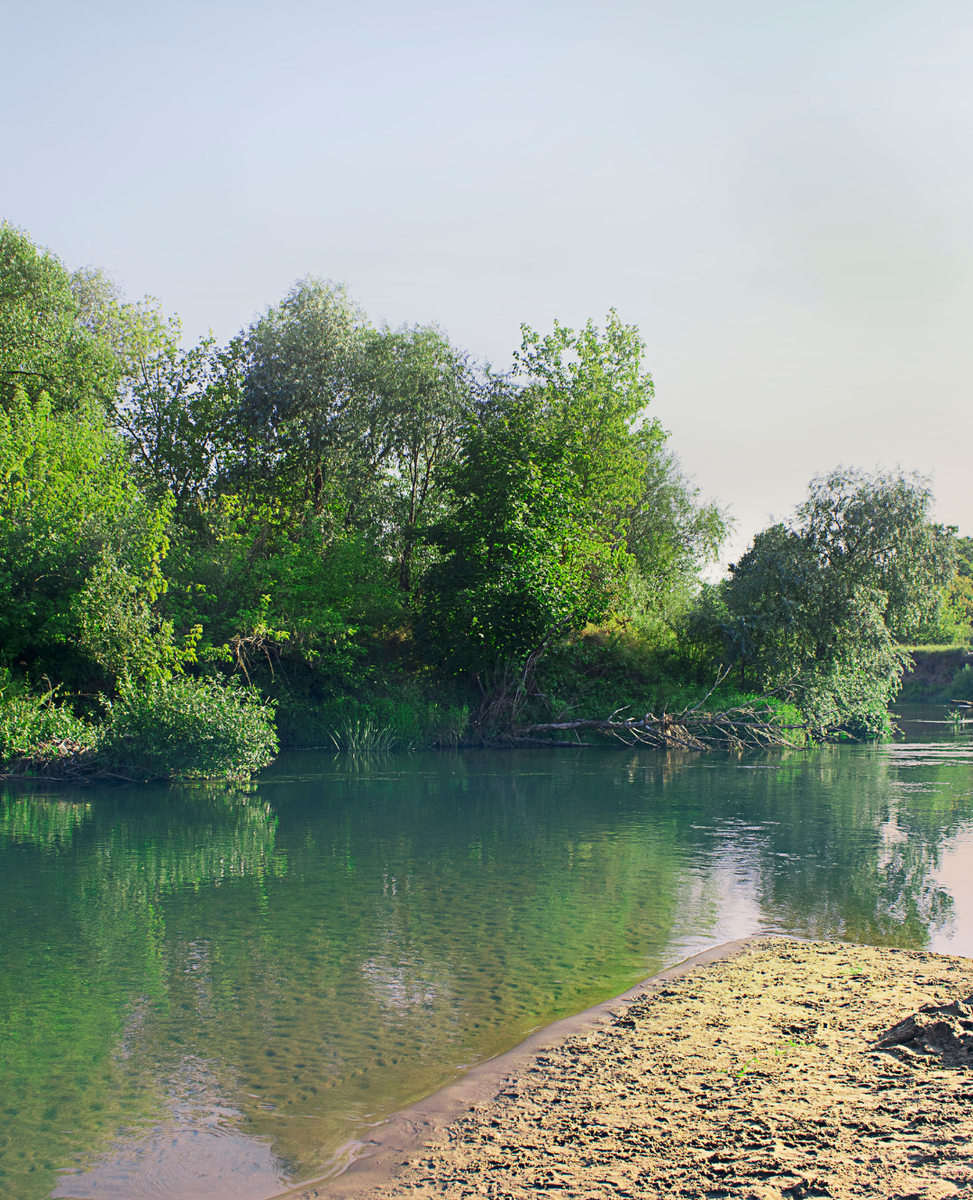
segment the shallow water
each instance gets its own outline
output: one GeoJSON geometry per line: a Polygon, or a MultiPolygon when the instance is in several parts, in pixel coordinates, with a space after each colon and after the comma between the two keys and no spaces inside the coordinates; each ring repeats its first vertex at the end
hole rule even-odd
{"type": "Polygon", "coordinates": [[[338,1165],[373,1123],[560,1016],[575,1012],[708,945],[763,930],[973,954],[973,746],[969,730],[908,724],[902,743],[759,755],[665,755],[645,750],[470,752],[364,760],[313,753],[285,755],[248,794],[216,789],[65,790],[9,789],[0,796],[0,1191],[5,1200],[69,1197],[96,1200],[259,1200],[338,1165]]]}

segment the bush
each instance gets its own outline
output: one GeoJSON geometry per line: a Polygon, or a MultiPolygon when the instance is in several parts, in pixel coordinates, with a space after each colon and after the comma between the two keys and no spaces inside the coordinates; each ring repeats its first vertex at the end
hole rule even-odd
{"type": "Polygon", "coordinates": [[[0,761],[7,765],[18,759],[31,759],[40,762],[62,756],[66,752],[87,752],[97,747],[98,731],[73,714],[67,706],[55,704],[53,691],[39,697],[9,685],[0,688],[0,761]]]}
{"type": "Polygon", "coordinates": [[[153,679],[139,685],[127,681],[121,685],[119,698],[111,704],[99,757],[151,777],[212,778],[243,779],[271,763],[278,749],[273,703],[262,703],[256,692],[237,683],[178,676],[170,680],[153,679]]]}
{"type": "Polygon", "coordinates": [[[966,664],[955,674],[947,690],[947,698],[951,700],[973,702],[973,666],[966,664]]]}

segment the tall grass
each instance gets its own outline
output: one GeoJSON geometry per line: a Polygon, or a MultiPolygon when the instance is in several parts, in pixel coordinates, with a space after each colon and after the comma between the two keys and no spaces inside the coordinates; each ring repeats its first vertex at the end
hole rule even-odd
{"type": "Polygon", "coordinates": [[[412,745],[403,745],[392,727],[374,725],[368,717],[363,720],[350,721],[341,728],[329,732],[330,739],[338,751],[359,755],[366,754],[382,754],[389,753],[394,749],[411,749],[412,745]]]}

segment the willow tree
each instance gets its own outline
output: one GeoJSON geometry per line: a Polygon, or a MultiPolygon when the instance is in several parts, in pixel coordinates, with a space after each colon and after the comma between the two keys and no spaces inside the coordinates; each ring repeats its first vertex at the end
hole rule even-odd
{"type": "Polygon", "coordinates": [[[811,724],[818,729],[845,727],[859,733],[880,733],[888,729],[887,705],[898,689],[907,657],[897,640],[933,616],[955,568],[952,530],[929,521],[933,493],[921,476],[840,469],[812,482],[808,497],[790,524],[777,524],[759,534],[740,561],[733,565],[724,592],[727,614],[724,627],[730,655],[755,685],[787,694],[797,700],[811,724]]]}
{"type": "Polygon", "coordinates": [[[238,484],[247,491],[298,505],[310,505],[318,516],[331,507],[348,510],[360,495],[362,481],[375,477],[375,440],[369,436],[367,416],[356,403],[356,366],[368,327],[364,313],[354,304],[341,284],[310,278],[296,282],[280,304],[272,306],[242,336],[245,359],[239,411],[241,450],[238,484]]]}
{"type": "Polygon", "coordinates": [[[473,374],[467,356],[453,346],[437,326],[417,326],[378,330],[367,337],[358,373],[360,390],[369,402],[373,424],[380,424],[384,444],[382,485],[376,518],[387,527],[390,552],[395,556],[397,577],[401,590],[409,596],[429,559],[422,531],[448,512],[448,501],[442,485],[444,476],[456,461],[462,446],[461,434],[471,408],[474,387],[473,374]]]}

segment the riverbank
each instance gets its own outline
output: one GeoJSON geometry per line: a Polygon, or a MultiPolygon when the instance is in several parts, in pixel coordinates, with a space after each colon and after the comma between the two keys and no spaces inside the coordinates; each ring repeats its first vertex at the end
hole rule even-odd
{"type": "Polygon", "coordinates": [[[877,1048],[884,1035],[923,1006],[948,1004],[973,992],[973,961],[914,951],[765,939],[736,945],[736,953],[682,973],[668,972],[622,998],[533,1036],[530,1043],[468,1083],[465,1107],[461,1089],[449,1089],[377,1130],[374,1159],[359,1161],[340,1179],[290,1194],[305,1197],[521,1197],[552,1190],[563,1196],[743,1196],[766,1200],[814,1196],[899,1198],[973,1195],[973,1166],[967,1150],[973,1137],[973,1056],[946,1037],[947,1025],[963,1040],[962,1013],[946,1013],[936,1037],[877,1048]]]}
{"type": "Polygon", "coordinates": [[[911,668],[905,672],[896,702],[901,704],[919,703],[948,704],[955,701],[969,701],[973,699],[970,688],[973,683],[973,650],[968,646],[950,646],[946,647],[909,647],[912,660],[911,668]]]}

